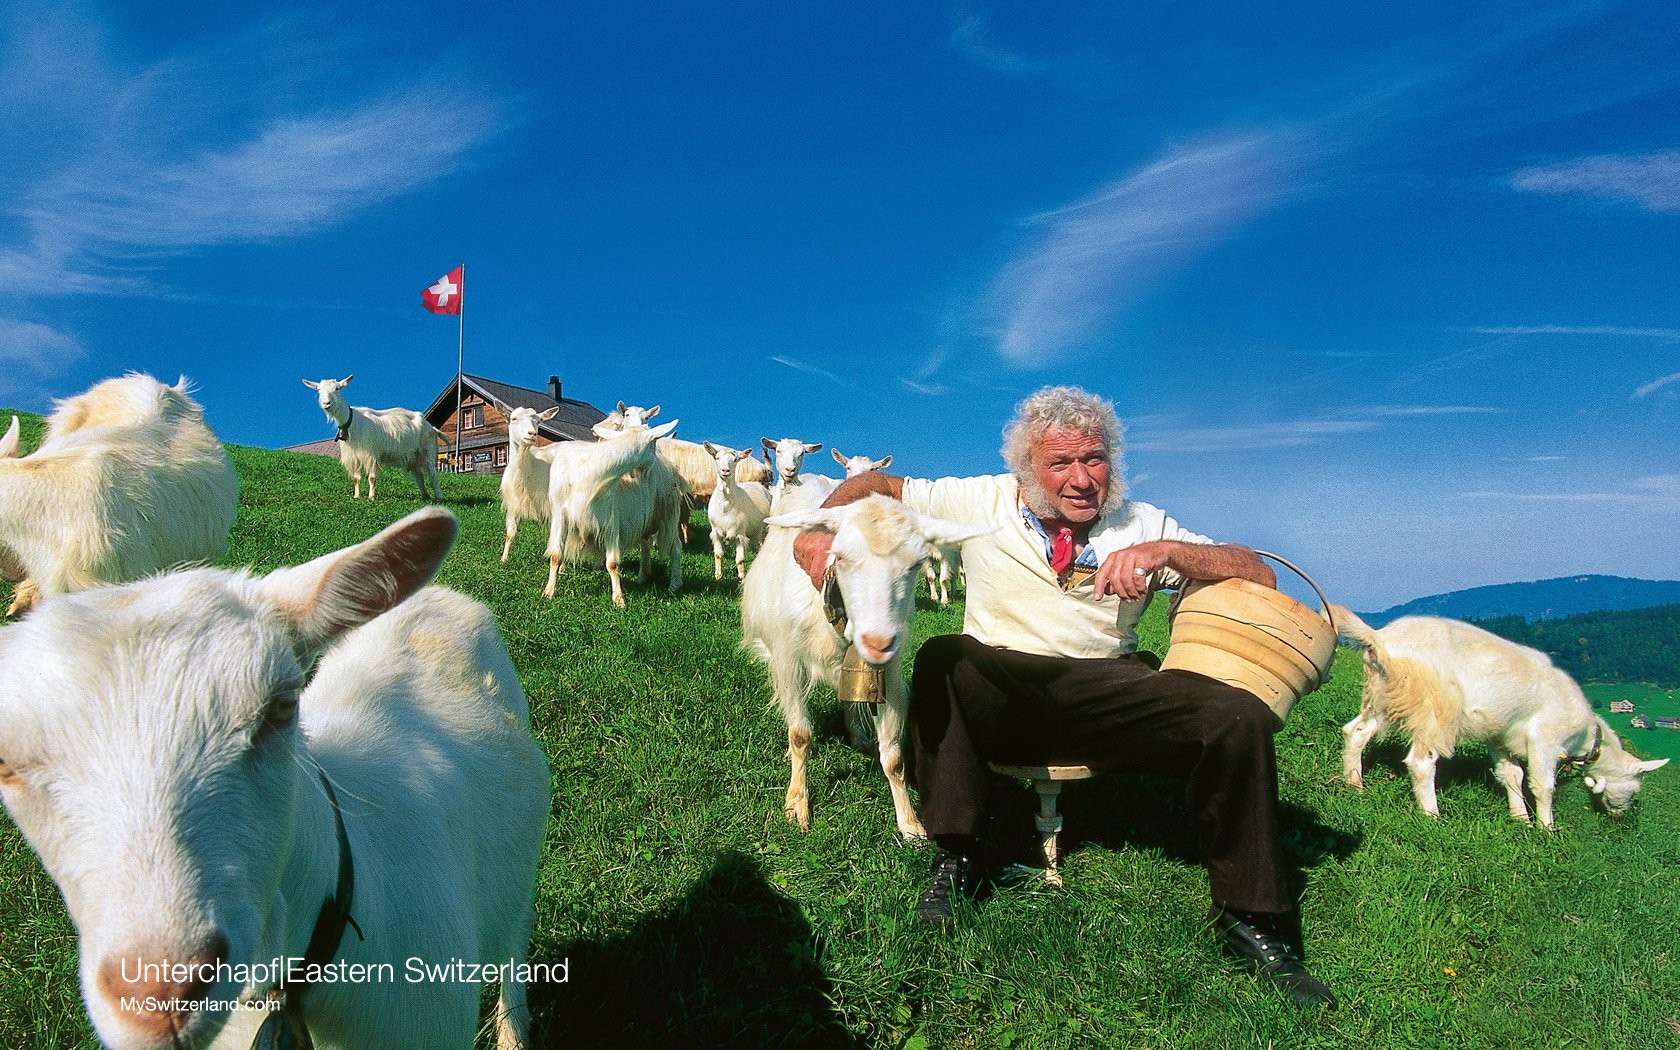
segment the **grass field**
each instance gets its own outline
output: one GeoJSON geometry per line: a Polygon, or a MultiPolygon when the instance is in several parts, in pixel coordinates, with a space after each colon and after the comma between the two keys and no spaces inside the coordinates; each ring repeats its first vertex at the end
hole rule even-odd
{"type": "MultiPolygon", "coordinates": [[[[1513,824],[1480,747],[1442,764],[1439,821],[1415,810],[1395,740],[1373,746],[1363,795],[1339,783],[1340,725],[1357,710],[1361,670],[1352,652],[1340,653],[1331,683],[1299,704],[1278,738],[1287,858],[1303,895],[1309,963],[1343,998],[1337,1012],[1307,1015],[1221,961],[1203,927],[1207,882],[1174,785],[1146,778],[1109,777],[1071,786],[1063,796],[1066,888],[1030,880],[998,888],[947,935],[918,926],[911,911],[926,878],[930,850],[898,841],[885,781],[874,761],[841,745],[838,701],[822,691],[810,774],[814,828],[802,834],[782,817],[785,733],[760,669],[738,651],[737,583],[713,581],[703,530],[690,542],[681,594],[631,587],[628,610],[613,609],[601,570],[573,569],[552,601],[541,598],[543,538],[527,523],[508,566],[500,565],[501,520],[493,479],[445,477],[444,489],[463,531],[439,578],[496,609],[553,770],[554,802],[537,893],[533,960],[567,964],[568,981],[531,988],[542,1047],[1358,1048],[1680,1047],[1680,938],[1674,896],[1680,860],[1680,770],[1653,773],[1633,818],[1617,823],[1592,812],[1578,775],[1560,785],[1555,832],[1513,824]]],[[[8,820],[0,820],[0,1048],[95,1046],[77,995],[75,937],[54,887],[8,820]]],[[[411,480],[392,476],[376,505],[354,503],[336,461],[236,447],[244,494],[228,562],[268,570],[360,540],[419,505],[411,480]]],[[[1000,783],[994,829],[1009,852],[1028,856],[1033,844],[1030,789],[1000,783]]],[[[960,606],[940,611],[923,600],[916,637],[960,630],[960,606]]],[[[1161,647],[1163,627],[1158,609],[1147,618],[1146,644],[1161,647]]]]}

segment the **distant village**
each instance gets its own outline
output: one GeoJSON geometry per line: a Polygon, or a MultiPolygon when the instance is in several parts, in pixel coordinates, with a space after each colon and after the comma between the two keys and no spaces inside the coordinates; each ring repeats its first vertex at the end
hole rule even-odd
{"type": "Polygon", "coordinates": [[[1635,702],[1625,699],[1611,701],[1609,707],[1610,714],[1631,714],[1635,716],[1629,721],[1632,728],[1649,729],[1656,728],[1669,729],[1680,729],[1680,717],[1672,716],[1660,716],[1654,718],[1646,714],[1638,713],[1635,702]]]}

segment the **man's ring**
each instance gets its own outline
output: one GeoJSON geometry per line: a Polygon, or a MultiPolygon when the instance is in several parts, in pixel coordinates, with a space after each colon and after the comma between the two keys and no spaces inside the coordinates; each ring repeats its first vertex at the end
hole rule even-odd
{"type": "Polygon", "coordinates": [[[1136,567],[1134,570],[1135,575],[1144,576],[1148,575],[1148,571],[1142,567],[1136,567]]]}

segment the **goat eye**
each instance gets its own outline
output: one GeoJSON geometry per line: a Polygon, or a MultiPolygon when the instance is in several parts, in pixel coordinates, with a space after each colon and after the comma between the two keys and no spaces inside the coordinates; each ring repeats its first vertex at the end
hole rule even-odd
{"type": "Polygon", "coordinates": [[[274,695],[269,701],[258,729],[258,735],[262,736],[280,730],[296,721],[298,711],[299,697],[296,692],[285,692],[274,695]]]}

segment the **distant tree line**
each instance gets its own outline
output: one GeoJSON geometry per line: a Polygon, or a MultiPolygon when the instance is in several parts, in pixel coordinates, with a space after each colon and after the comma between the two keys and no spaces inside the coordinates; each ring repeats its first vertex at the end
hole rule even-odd
{"type": "Polygon", "coordinates": [[[1680,687],[1680,604],[1631,610],[1583,613],[1557,619],[1529,622],[1519,614],[1471,621],[1490,632],[1547,653],[1559,667],[1581,682],[1643,682],[1666,688],[1680,687]]]}

